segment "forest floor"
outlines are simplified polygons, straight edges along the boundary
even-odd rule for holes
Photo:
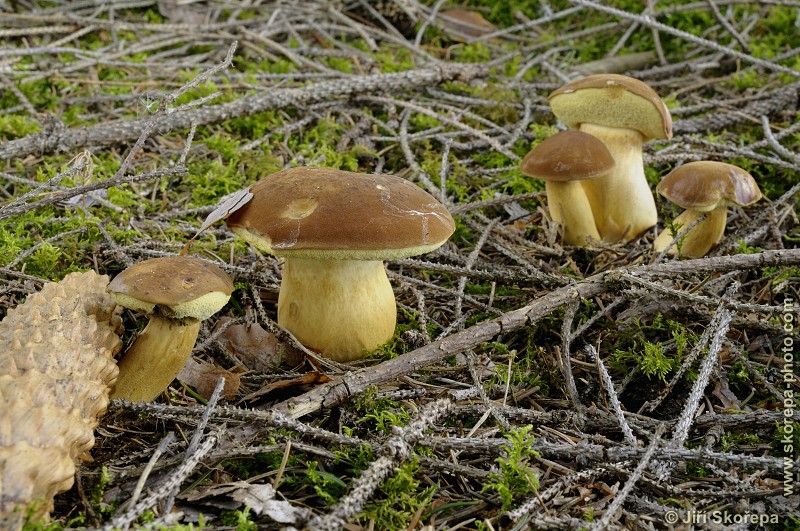
[[[428,255],[386,262],[399,307],[396,335],[389,344],[363,362],[347,365],[311,360],[274,322],[282,261],[246,245],[219,222],[197,236],[188,254],[214,262],[236,279],[232,302],[203,325],[190,367],[153,403],[113,402],[100,422],[90,460],[81,463],[72,489],[57,496],[50,520],[28,521],[26,528],[493,530],[506,529],[800,529],[797,330],[800,269],[797,193],[800,188],[800,2],[785,0],[634,1],[542,0],[537,2],[283,1],[0,0],[0,307],[3,315],[47,282],[90,268],[111,277],[141,259],[178,254],[224,198],[281,169],[303,165],[398,175],[426,189],[451,211],[458,225],[448,244]],[[522,176],[518,162],[534,145],[561,130],[546,97],[565,83],[586,74],[613,72],[639,78],[658,92],[672,114],[674,136],[644,146],[645,173],[652,188],[672,169],[689,161],[716,160],[738,165],[753,174],[765,197],[752,207],[730,209],[725,236],[708,257],[691,260],[653,254],[652,241],[680,211],[658,195],[659,224],[633,241],[582,248],[567,246],[547,211],[543,182]],[[143,317],[124,313],[126,344],[144,327]],[[210,392],[221,373],[233,390],[220,398]]]

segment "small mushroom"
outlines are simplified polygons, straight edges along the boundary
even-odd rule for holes
[[[479,12],[457,7],[444,10],[440,12],[436,18],[438,24],[454,41],[461,42],[467,42],[493,32],[498,29],[483,17]]]
[[[602,142],[590,134],[577,131],[562,131],[546,139],[533,148],[522,160],[520,167],[523,174],[546,181],[545,186],[550,214],[553,220],[561,224],[564,230],[564,243],[569,245],[586,246],[592,241],[597,242],[601,240],[592,210],[581,182],[587,179],[595,179],[605,175],[614,168],[614,160],[608,150]]]
[[[170,256],[147,260],[133,265],[116,276],[108,285],[108,291],[120,306],[145,313],[149,319],[148,324],[124,355],[119,364],[119,375],[111,393],[111,398],[122,398],[132,401],[151,401],[167,388],[185,364],[196,341],[201,322],[220,310],[228,301],[233,290],[233,283],[229,276],[217,266],[196,258],[177,256]]]
[[[657,212],[653,195],[644,173],[642,150],[643,143],[653,139],[669,139],[672,135],[672,121],[668,110],[656,93],[643,82],[626,76],[614,74],[597,74],[578,79],[563,86],[549,95],[549,102],[554,113],[567,127],[588,133],[600,139],[607,147],[616,163],[616,169],[604,177],[583,182],[588,199],[592,206],[598,230],[604,240],[613,243],[632,240],[657,223]]]
[[[426,253],[440,247],[454,231],[455,225],[450,213],[434,198],[412,183],[395,176],[361,174],[326,168],[297,167],[274,173],[251,186],[252,200],[229,216],[226,221],[233,232],[262,251],[285,259],[278,301],[278,323],[292,333],[302,344],[335,361],[349,361],[361,358],[393,337],[396,321],[396,301],[382,261]]]
[[[667,199],[686,210],[674,219],[673,223],[679,225],[681,230],[688,227],[703,215],[706,217],[686,233],[680,244],[680,251],[683,256],[694,258],[700,258],[706,255],[709,250],[720,241],[724,233],[727,219],[727,207],[732,206],[746,206],[761,200],[762,194],[755,180],[748,172],[734,165],[712,161],[698,161],[684,164],[671,172],[657,185],[657,191]],[[669,228],[665,228],[654,242],[654,250],[658,254],[668,247],[676,236]],[[677,254],[679,246],[671,246],[669,254]]]

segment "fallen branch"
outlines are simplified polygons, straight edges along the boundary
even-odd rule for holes
[[[362,94],[385,92],[395,93],[409,88],[426,87],[457,79],[468,80],[486,75],[488,71],[484,66],[472,64],[444,64],[430,67],[408,70],[403,72],[346,77],[312,84],[299,88],[276,89],[240,98],[235,101],[183,110],[162,116],[154,126],[161,135],[177,130],[188,129],[194,121],[198,126],[217,123],[234,118],[252,115],[269,110],[311,105],[315,103]],[[21,158],[31,154],[41,155],[61,151],[68,151],[89,146],[100,147],[137,139],[150,123],[151,118],[103,123],[88,127],[49,129],[14,140],[0,144],[0,161]]]
[[[514,331],[533,324],[554,311],[574,301],[593,297],[605,292],[613,290],[619,277],[626,275],[654,278],[662,277],[671,278],[685,274],[693,275],[707,273],[754,269],[773,266],[800,264],[800,249],[769,251],[756,254],[704,258],[695,260],[675,261],[656,265],[628,267],[597,274],[571,285],[556,290],[519,309],[508,312],[492,320],[484,321],[469,328],[377,365],[344,374],[301,395],[280,403],[271,409],[298,418],[324,408],[331,408],[341,403],[352,395],[360,393],[372,386],[391,381],[420,368],[439,362],[447,357],[478,346],[500,334]]]

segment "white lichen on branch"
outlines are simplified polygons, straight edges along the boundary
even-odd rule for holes
[[[68,274],[62,282],[48,284],[40,291],[29,296],[25,302],[9,312],[0,324],[0,530],[21,528],[27,506],[37,502],[39,511],[50,509],[55,495],[72,487],[76,460],[94,445],[94,429],[107,407],[109,388],[119,372],[113,357],[121,348],[121,321],[116,304],[105,291],[109,278],[90,272]]]

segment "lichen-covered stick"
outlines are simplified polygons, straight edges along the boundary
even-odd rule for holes
[[[0,529],[20,529],[30,506],[37,516],[51,509],[54,495],[72,487],[76,458],[93,447],[96,419],[106,411],[110,386],[115,381],[118,370],[113,356],[121,349],[121,322],[118,308],[106,289],[108,278],[91,272],[69,274],[61,282],[48,284],[16,308],[10,310],[0,324]]]

